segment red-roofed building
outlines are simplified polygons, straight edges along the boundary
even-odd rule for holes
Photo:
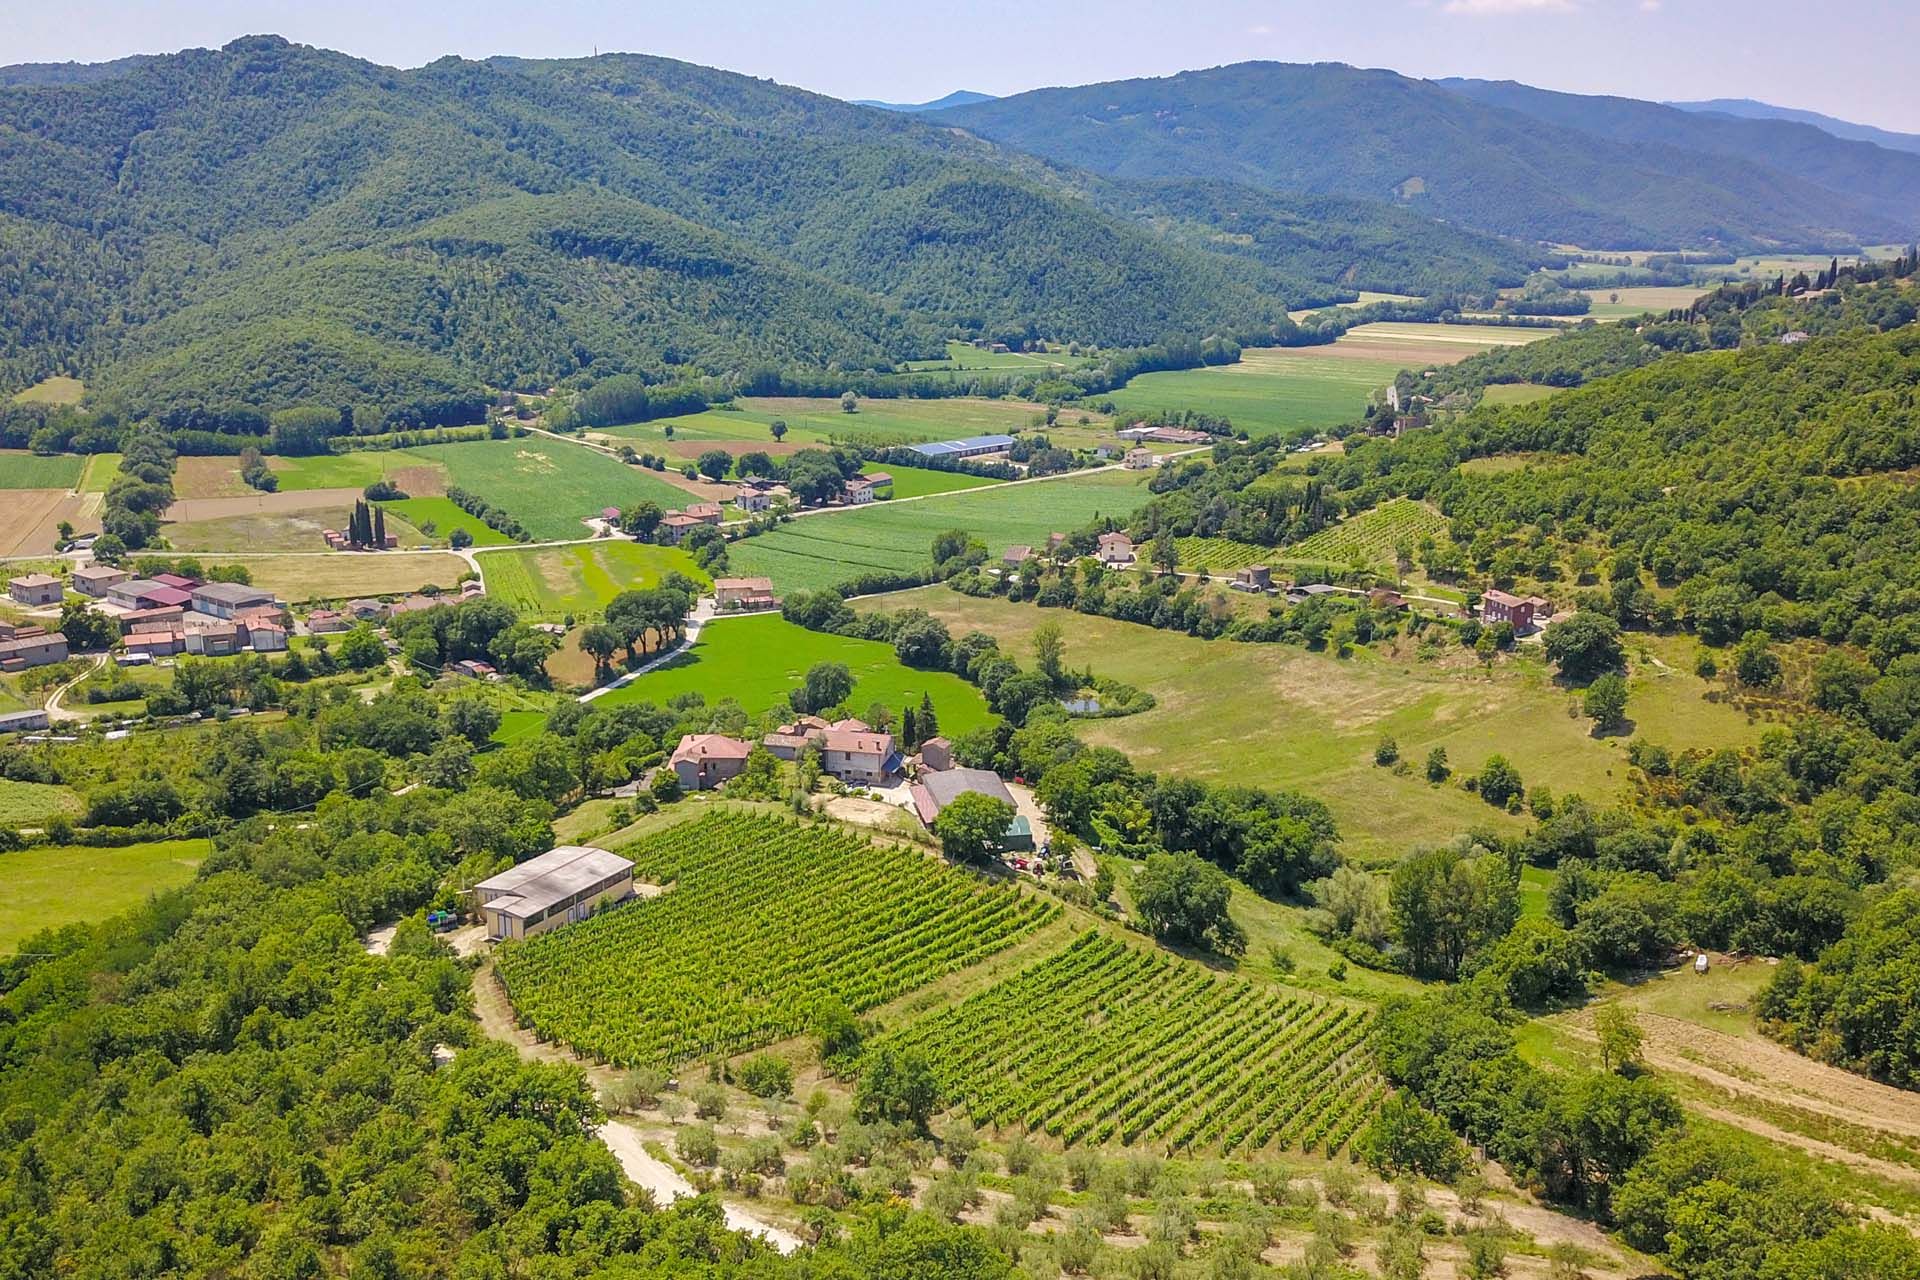
[[[1482,599],[1482,619],[1489,624],[1508,622],[1516,632],[1524,632],[1531,629],[1533,622],[1533,604],[1528,600],[1497,589],[1486,591]]]
[[[752,748],[745,741],[718,734],[684,735],[669,762],[683,789],[693,791],[713,789],[741,773]]]
[[[894,740],[890,733],[875,731],[857,720],[836,723],[824,735],[823,769],[835,778],[864,785],[883,785],[888,775],[899,771],[901,763],[894,749]]]
[[[714,581],[715,608],[722,612],[777,608],[780,602],[774,595],[770,578],[719,578]]]

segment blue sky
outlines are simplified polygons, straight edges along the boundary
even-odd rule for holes
[[[1752,97],[1920,133],[1920,78],[1912,73],[1911,52],[1920,45],[1920,4],[1904,0],[1503,0],[1219,0],[1198,6],[1131,0],[1070,4],[1031,0],[971,0],[967,3],[879,3],[874,0],[681,0],[677,3],[552,0],[540,4],[429,0],[266,0],[0,0],[0,62],[82,60],[218,44],[244,33],[270,32],[403,67],[448,54],[562,56],[625,49],[684,58],[845,97],[922,100],[962,87],[995,93],[1171,72],[1257,58],[1291,61],[1335,60],[1429,76],[1460,75],[1517,79],[1551,88],[1649,98]]]

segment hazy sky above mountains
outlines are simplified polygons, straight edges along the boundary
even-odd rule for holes
[[[1455,75],[1520,80],[1543,87],[1655,99],[1750,97],[1895,129],[1920,132],[1920,83],[1908,61],[1920,38],[1920,4],[1905,0],[1486,0],[1222,0],[1194,7],[1149,0],[1055,3],[1044,0],[971,0],[967,4],[907,5],[876,0],[681,0],[557,0],[536,4],[489,0],[305,0],[65,0],[61,3],[0,0],[0,62],[89,60],[222,44],[241,34],[270,32],[397,66],[415,66],[443,55],[576,56],[618,50],[659,54],[760,76],[846,98],[920,101],[961,88],[1001,94],[1037,87],[1155,75],[1251,59],[1342,61],[1432,77]]]

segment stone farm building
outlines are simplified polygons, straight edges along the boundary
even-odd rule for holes
[[[132,579],[132,574],[126,570],[102,564],[90,564],[74,569],[70,578],[70,584],[77,593],[95,599],[106,599],[112,587]]]
[[[33,573],[9,579],[8,596],[16,603],[31,606],[58,604],[62,600],[64,587],[61,578],[47,574]]]
[[[931,827],[939,812],[964,793],[981,794],[1013,806],[1016,802],[1002,779],[991,771],[960,767],[940,770],[925,769],[909,787],[909,795],[917,815],[924,824]],[[1001,841],[1002,848],[1031,849],[1033,845],[1031,826],[1024,818],[1016,814]]]
[[[775,596],[770,578],[719,578],[714,581],[715,608],[722,612],[770,609],[778,607],[779,601]]]
[[[685,791],[709,790],[720,786],[743,771],[751,749],[749,743],[720,734],[691,734],[683,737],[668,763]]]
[[[525,938],[589,916],[605,905],[623,900],[633,895],[633,862],[603,849],[584,846],[560,846],[477,884],[473,889],[488,938],[500,940]]]
[[[843,781],[866,785],[883,785],[888,775],[900,771],[902,762],[894,749],[894,740],[890,733],[874,730],[856,719],[835,723],[825,732],[822,767],[826,772]]]

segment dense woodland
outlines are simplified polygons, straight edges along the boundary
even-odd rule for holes
[[[1338,300],[1357,287],[1484,287],[1516,281],[1536,259],[1531,251],[1365,202],[1286,202],[1259,192],[1133,188],[1059,170],[918,121],[670,60],[622,55],[577,62],[444,61],[402,72],[265,37],[126,64],[101,77],[30,77],[0,90],[0,392],[65,372],[138,411],[239,401],[270,411],[302,404],[370,406],[494,385],[536,390],[630,372],[668,383],[769,365],[794,371],[889,370],[905,359],[943,356],[948,332],[1136,347],[1181,334],[1269,333],[1291,305]]]

